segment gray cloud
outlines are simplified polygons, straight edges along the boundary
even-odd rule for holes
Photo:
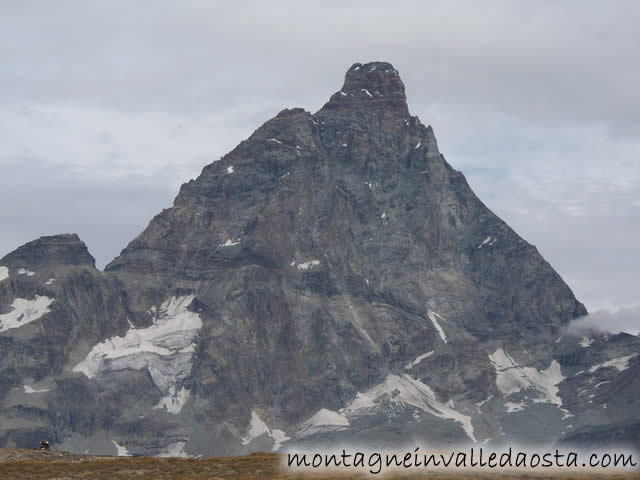
[[[89,249],[102,265],[119,253],[121,249],[141,231],[151,218],[151,211],[156,213],[170,204],[173,193],[167,186],[162,177],[158,177],[149,182],[134,176],[104,180],[92,178],[65,167],[55,166],[34,158],[24,158],[14,164],[3,163],[3,171],[14,170],[12,177],[0,176],[0,202],[3,206],[0,212],[0,222],[3,234],[0,244],[4,254],[26,242],[43,235],[71,232],[78,233]]]
[[[493,2],[490,6],[473,2],[439,3],[405,2],[398,5],[380,1],[354,2],[217,2],[209,1],[134,3],[118,0],[89,6],[83,1],[68,1],[56,6],[31,2],[5,2],[1,23],[5,37],[0,54],[11,67],[0,74],[3,95],[16,99],[46,102],[58,101],[99,103],[123,109],[199,109],[224,108],[268,95],[273,105],[285,100],[316,108],[329,92],[335,90],[346,67],[358,59],[385,58],[393,61],[403,74],[413,101],[442,102],[476,108],[489,108],[543,121],[606,122],[609,128],[625,130],[639,123],[640,101],[636,92],[640,73],[634,65],[640,53],[635,28],[640,17],[640,6],[635,2],[618,2],[615,9],[590,1],[537,4],[526,2]]]
[[[619,1],[614,7],[596,1],[540,2],[401,2],[239,2],[191,1],[179,2],[33,2],[3,1],[0,24],[3,34],[0,55],[0,256],[38,235],[78,231],[103,266],[162,208],[169,206],[180,184],[198,175],[204,165],[220,157],[283,107],[301,106],[314,112],[340,87],[345,70],[355,61],[389,60],[401,71],[412,112],[434,127],[442,151],[454,167],[462,170],[484,202],[538,248],[591,310],[637,304],[636,289],[640,260],[634,240],[640,237],[640,94],[640,44],[637,40],[640,3]]]

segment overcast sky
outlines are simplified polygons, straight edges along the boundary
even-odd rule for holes
[[[341,85],[347,68],[355,62],[387,60],[398,69],[405,84],[411,113],[433,126],[441,150],[452,165],[463,172],[480,198],[546,257],[590,310],[640,306],[639,282],[640,191],[640,2],[539,1],[447,2],[331,1],[316,2],[166,1],[0,1],[0,257],[25,242],[42,235],[77,231],[102,267],[147,225],[152,216],[170,205],[181,183],[197,176],[204,165],[218,159],[282,108],[300,106],[314,113]]]

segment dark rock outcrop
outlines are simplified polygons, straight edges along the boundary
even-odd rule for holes
[[[95,260],[89,252],[85,244],[80,239],[77,234],[60,234],[62,235],[47,236],[41,237],[33,241],[27,243],[4,257],[0,261],[1,264],[9,267],[37,269],[44,266],[71,265],[83,265],[95,267]]]

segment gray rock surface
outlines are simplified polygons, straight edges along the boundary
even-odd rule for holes
[[[40,316],[27,324],[11,318],[13,327],[0,332],[0,446],[30,446],[44,437],[76,452],[104,453],[222,455],[299,445],[351,442],[386,444],[418,440],[433,444],[471,442],[553,443],[579,429],[620,425],[639,420],[640,339],[627,335],[581,339],[564,335],[564,326],[587,311],[537,250],[488,209],[440,153],[432,128],[408,112],[403,82],[390,63],[353,64],[342,87],[315,115],[300,109],[284,109],[223,158],[205,167],[199,177],[183,185],[172,207],[163,211],[100,273],[77,235],[48,236],[27,244],[0,260],[9,273],[0,283],[0,315],[15,312],[15,299],[40,300]]]

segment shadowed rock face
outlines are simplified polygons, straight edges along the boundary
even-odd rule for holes
[[[0,282],[0,313],[9,312],[14,298],[50,294],[52,311],[26,325],[0,332],[1,373],[0,410],[3,419],[24,418],[24,423],[1,423],[0,444],[18,444],[46,429],[58,444],[81,452],[86,444],[98,453],[124,446],[132,453],[182,452],[207,455],[238,453],[296,443],[376,442],[397,445],[399,440],[424,439],[432,442],[487,441],[553,442],[579,425],[601,424],[635,415],[631,409],[608,413],[603,405],[619,397],[620,387],[630,399],[637,386],[625,390],[615,378],[638,373],[638,337],[584,341],[562,335],[565,324],[587,312],[568,287],[539,253],[486,207],[440,153],[432,129],[410,115],[399,73],[388,63],[353,64],[342,87],[315,115],[300,109],[283,110],[223,158],[205,167],[199,177],[183,185],[172,207],[163,211],[100,273],[79,249],[77,265],[39,239],[0,260],[9,267],[9,277]],[[51,257],[46,276],[59,272],[59,281],[46,285],[43,271],[28,275],[14,273],[18,263]],[[65,326],[53,344],[41,329],[56,330],[55,321]],[[46,352],[57,359],[52,365],[42,361],[41,342],[49,342]],[[16,254],[40,241],[38,252]],[[582,394],[567,386],[580,383]]]
[[[47,236],[41,237],[33,241],[29,242],[7,255],[2,260],[2,264],[6,266],[15,266],[15,268],[24,268],[26,267],[36,269],[42,266],[53,265],[83,265],[95,267],[95,260],[90,254],[86,246],[79,238],[76,234],[63,234],[61,235]]]

